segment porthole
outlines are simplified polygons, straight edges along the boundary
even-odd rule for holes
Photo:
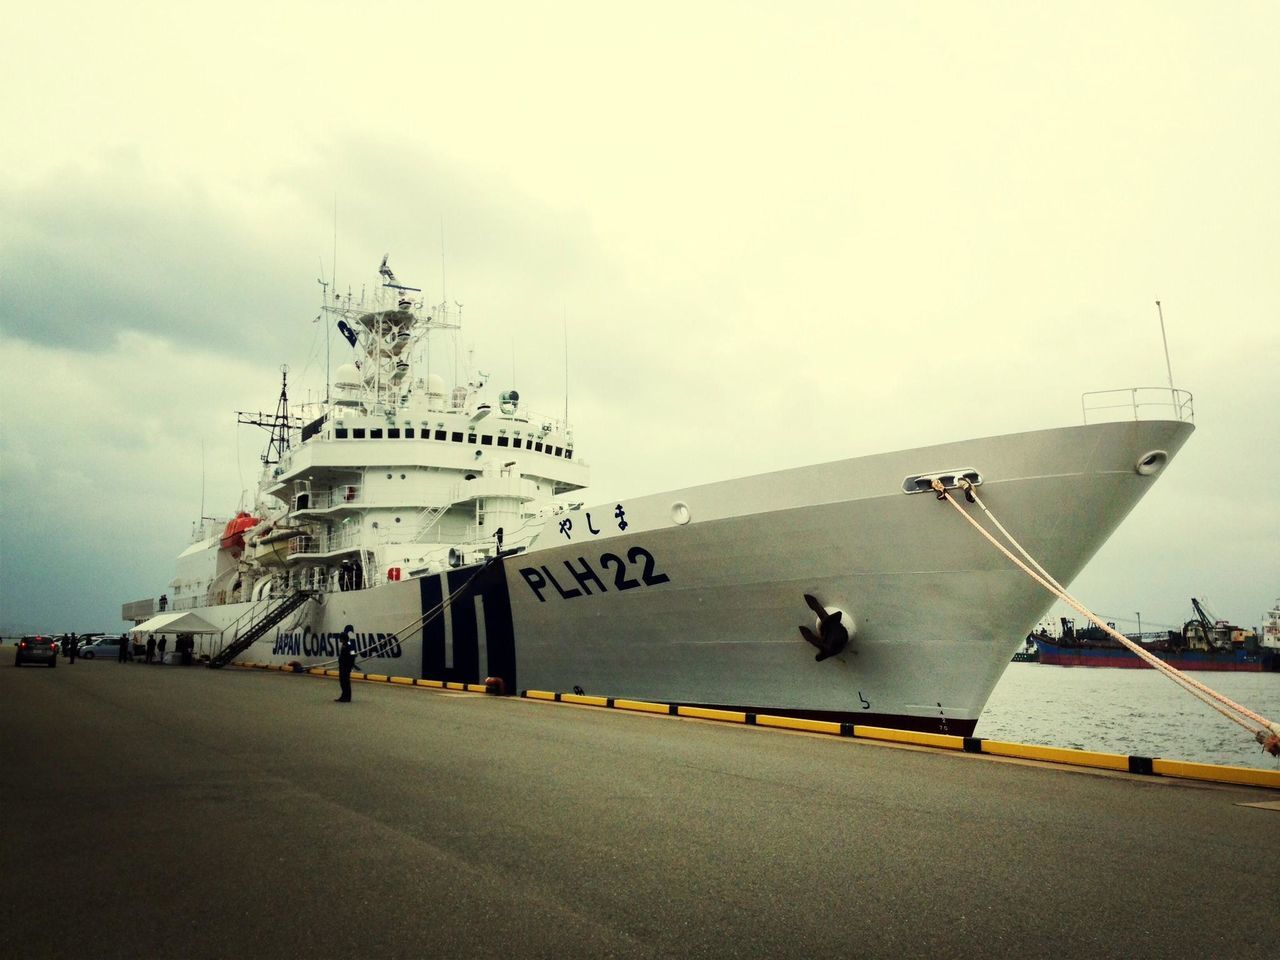
[[[673,522],[678,525],[685,525],[690,522],[691,516],[688,506],[685,502],[679,501],[672,504],[671,511],[671,517]]]

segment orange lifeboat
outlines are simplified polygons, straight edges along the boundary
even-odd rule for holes
[[[227,524],[220,540],[221,548],[230,551],[235,558],[239,558],[245,547],[244,533],[261,522],[261,518],[256,518],[241,510]]]

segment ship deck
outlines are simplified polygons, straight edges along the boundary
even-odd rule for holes
[[[1266,899],[1177,895],[1207,888],[1247,891],[1272,872],[1277,791],[1087,770],[760,727],[378,683],[357,683],[353,704],[335,705],[336,681],[276,672],[62,662],[59,669],[0,667],[0,719],[5,733],[0,788],[9,815],[0,862],[10,893],[0,914],[0,940],[12,956],[453,956],[743,957],[750,956],[1270,957],[1280,922]]]

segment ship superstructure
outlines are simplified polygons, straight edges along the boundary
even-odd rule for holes
[[[445,367],[452,351],[439,338],[461,330],[460,310],[446,302],[425,305],[419,289],[401,284],[383,259],[379,295],[355,300],[349,294],[325,303],[323,311],[350,345],[354,356],[334,371],[331,397],[302,420],[289,414],[284,389],[274,418],[244,419],[272,429],[255,509],[206,526],[180,561],[171,609],[249,601],[299,588],[323,592],[365,588],[480,561],[494,556],[498,549],[517,550],[527,546],[559,507],[552,498],[587,486],[589,467],[576,457],[572,430],[564,419],[529,412],[516,389],[491,390],[487,374],[477,371],[449,388],[441,374],[429,371],[433,347],[438,367]]]

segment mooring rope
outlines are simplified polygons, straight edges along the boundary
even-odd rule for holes
[[[1228,717],[1232,717],[1211,701],[1216,699],[1259,723],[1267,724],[1266,720],[1188,676],[1100,621],[1096,614],[1082,609],[1083,605],[1066,590],[1020,543],[1000,522],[980,498],[970,481],[964,479],[959,485],[1005,538],[1041,576],[1053,593],[1084,613],[1092,621],[1145,661],[1167,675]]]
[[[1090,611],[1047,572],[1006,529],[979,498],[971,482],[962,478],[957,485],[964,490],[966,498],[977,504],[993,524],[1027,561],[1023,562],[1001,543],[950,494],[940,480],[933,480],[932,487],[940,499],[945,499],[986,539],[1012,562],[1057,598],[1073,608],[1138,657],[1164,674],[1221,714],[1246,729],[1267,752],[1280,756],[1280,725],[1245,707],[1180,671],[1121,634]]]

